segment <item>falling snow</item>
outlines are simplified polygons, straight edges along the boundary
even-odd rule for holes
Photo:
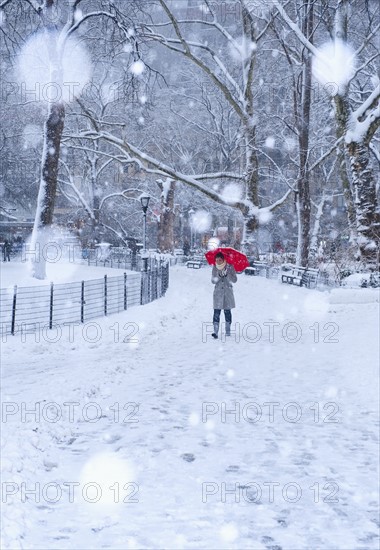
[[[327,43],[318,48],[318,54],[313,60],[313,73],[315,78],[324,85],[329,94],[333,96],[338,93],[342,94],[348,82],[354,73],[356,62],[355,53],[352,47],[341,40],[337,39],[335,41]]]
[[[78,41],[71,37],[66,39],[62,52],[58,32],[38,33],[32,36],[21,49],[18,57],[17,78],[24,87],[31,92],[36,100],[45,102],[60,101],[70,102],[79,96],[84,87],[91,79],[92,67],[90,57],[82,42]]]
[[[134,75],[139,76],[144,72],[145,68],[145,67],[144,63],[140,60],[139,60],[135,62],[130,66],[130,70]]]

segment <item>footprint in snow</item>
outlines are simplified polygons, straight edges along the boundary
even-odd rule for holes
[[[43,462],[46,471],[51,471],[53,469],[58,467],[58,463],[50,461],[46,459],[45,458]]]
[[[181,455],[181,457],[182,459],[188,462],[192,462],[195,461],[195,456],[193,454],[189,453],[185,453]]]
[[[235,472],[239,471],[240,467],[237,465],[231,465],[226,468],[226,472]]]

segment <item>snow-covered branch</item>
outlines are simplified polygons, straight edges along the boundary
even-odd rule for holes
[[[376,52],[375,54],[368,59],[361,65],[355,70],[352,76],[349,80],[347,84],[348,86],[357,76],[357,75],[378,57],[380,56],[380,52]]]
[[[358,56],[361,52],[368,44],[372,38],[377,36],[380,30],[380,22],[373,30],[365,39],[361,45],[355,52],[355,56]]]
[[[210,173],[198,175],[192,175],[192,178],[199,181],[207,180],[212,179],[235,179],[241,181],[244,179],[242,175],[236,173],[226,172],[217,172],[213,173]]]
[[[126,194],[127,193],[131,192],[136,193],[141,193],[143,189],[135,188],[129,188],[120,192],[114,193],[112,193],[104,197],[100,203],[99,208],[100,211],[106,201],[112,198],[119,197],[132,201],[134,200],[138,201],[138,198],[134,197],[127,197]]]
[[[147,172],[170,176],[174,179],[180,181],[201,192],[219,204],[230,206],[234,206],[239,209],[246,215],[250,208],[254,206],[250,201],[237,201],[232,205],[230,201],[223,199],[222,195],[204,185],[200,180],[206,179],[205,174],[199,175],[195,177],[184,174],[172,168],[164,163],[145,153],[129,143],[106,132],[95,133],[90,131],[84,133],[79,137],[97,140],[102,139],[114,145],[121,151],[128,154],[132,153],[134,157],[142,166]],[[155,167],[155,170],[150,169],[148,165]]]
[[[289,188],[289,191],[291,191],[295,192],[296,190],[289,182],[285,177],[283,174],[283,171],[273,159],[264,151],[260,150],[260,153],[266,157],[274,166],[278,172],[279,176]]]
[[[373,91],[370,95],[358,109],[352,113],[352,117],[357,120],[358,120],[363,116],[365,116],[366,112],[374,107],[378,102],[380,98],[380,84],[378,84],[378,85]]]
[[[258,209],[261,210],[268,210],[271,212],[272,212],[282,205],[287,199],[293,190],[292,188],[291,188],[286,191],[286,192],[282,197],[270,205],[262,209]]]
[[[15,0],[3,0],[0,4],[0,9],[4,9],[6,5]],[[34,0],[28,0],[31,5],[37,10],[38,3]]]
[[[273,4],[278,10],[281,16],[292,30],[293,30],[301,42],[313,55],[318,56],[318,50],[305,36],[302,32],[298,25],[294,23],[278,0],[272,0]]]
[[[362,105],[355,111],[351,113],[348,123],[348,127],[345,138],[345,143],[358,142],[363,141],[368,143],[376,130],[380,124],[380,105],[379,101],[380,97],[380,83]]]
[[[85,21],[90,18],[104,16],[113,20],[116,21],[116,19],[114,15],[109,12],[98,10],[100,11],[96,11],[88,13],[84,15],[77,21],[75,20],[70,22],[66,28],[64,28],[65,33],[66,37],[67,37],[77,30],[83,23]]]
[[[151,37],[170,49],[174,49],[179,53],[190,59],[208,75],[222,92],[230,104],[235,110],[241,119],[247,118],[246,114],[243,108],[244,104],[244,96],[240,87],[228,70],[217,54],[206,44],[186,40],[182,35],[178,21],[168,7],[164,0],[159,1],[172,24],[178,39],[172,39],[163,35],[155,35],[151,34]],[[209,66],[193,52],[192,48],[200,48],[207,52],[215,62],[218,68],[230,84],[237,95],[238,101],[233,97],[229,89]],[[173,48],[170,44],[182,44],[183,50],[179,48]]]
[[[69,168],[66,162],[60,159],[60,163],[65,169],[67,174],[68,180],[59,180],[59,183],[67,186],[74,192],[75,196],[79,201],[82,205],[91,219],[95,219],[93,210],[77,187],[74,182]],[[62,189],[63,193],[65,191]]]
[[[333,145],[317,160],[311,165],[309,169],[310,171],[311,172],[327,158],[332,154],[343,140],[343,135],[342,137],[335,141]]]

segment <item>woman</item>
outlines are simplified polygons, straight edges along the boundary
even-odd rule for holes
[[[231,309],[235,307],[235,303],[232,284],[237,281],[237,276],[234,267],[226,262],[224,254],[220,252],[216,254],[215,259],[216,264],[213,267],[211,281],[215,286],[213,297],[213,304],[214,310],[213,321],[214,331],[212,334],[213,338],[217,339],[218,335],[221,310],[224,309],[224,313],[226,324],[226,336],[230,336],[230,331],[232,319]]]

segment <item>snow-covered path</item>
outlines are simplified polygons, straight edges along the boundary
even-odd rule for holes
[[[212,291],[209,269],[191,270],[172,268],[168,297],[88,325],[84,334],[81,326],[64,329],[59,342],[46,342],[51,335],[27,335],[25,343],[13,336],[3,346],[3,548],[243,548],[276,550],[327,549],[377,549],[378,411],[378,357],[379,303],[330,303],[328,293],[300,289],[261,278],[240,276],[235,287],[237,307],[232,313],[237,333],[228,340],[211,340]],[[82,494],[90,481],[103,489],[99,503],[88,503],[95,493]],[[112,504],[118,488],[120,504]],[[37,415],[25,413],[37,405]],[[24,495],[34,487],[36,494]],[[137,342],[123,342],[132,336]]]

